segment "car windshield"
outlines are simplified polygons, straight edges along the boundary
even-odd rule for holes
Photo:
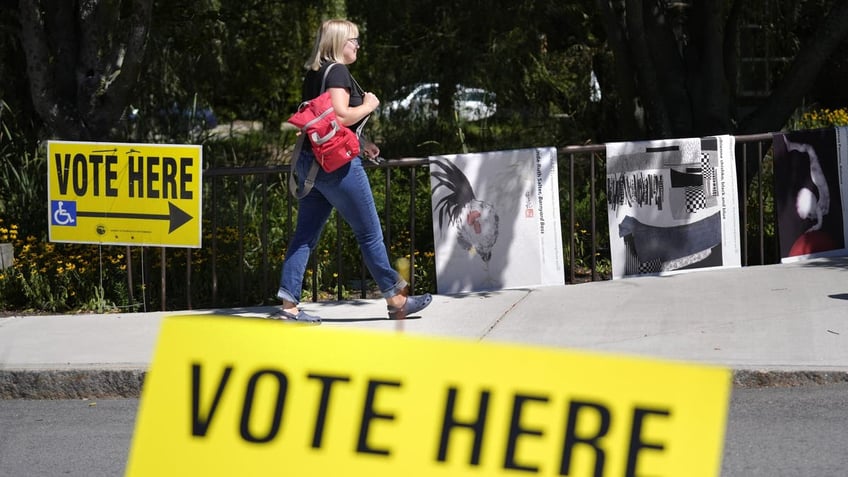
[[[414,94],[418,97],[423,98],[431,98],[437,96],[438,92],[438,87],[433,85],[427,85],[422,87]]]
[[[408,98],[411,96],[417,98],[428,98],[436,96],[438,89],[437,85],[427,84],[418,84],[414,85],[408,85],[400,88],[391,96],[399,100]]]
[[[411,92],[415,87],[416,86],[411,86],[407,85],[400,88],[400,89],[396,90],[392,96],[395,98],[403,98],[409,95]]]
[[[469,101],[484,102],[488,100],[486,93],[482,90],[464,90],[457,93],[457,98],[462,101]]]

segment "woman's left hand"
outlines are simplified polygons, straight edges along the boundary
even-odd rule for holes
[[[366,140],[367,141],[363,141],[362,148],[362,153],[365,158],[372,161],[376,162],[379,157],[380,152],[380,148],[374,143]]]

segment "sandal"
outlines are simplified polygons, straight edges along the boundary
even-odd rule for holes
[[[278,320],[299,322],[317,325],[321,323],[321,318],[318,316],[308,314],[301,310],[296,315],[285,311],[281,309],[279,309],[269,315],[269,318]]]
[[[422,294],[424,295],[407,296],[407,300],[402,307],[387,306],[389,320],[400,320],[404,319],[409,315],[422,310],[428,306],[432,301],[432,296],[428,293]]]

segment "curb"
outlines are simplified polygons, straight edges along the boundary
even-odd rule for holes
[[[0,400],[21,399],[41,400],[84,399],[136,398],[140,397],[146,370],[136,369],[119,370],[109,369],[89,369],[85,370],[0,370]],[[840,383],[848,383],[848,371],[779,371],[733,370],[733,387],[743,389],[781,387],[795,387],[809,385],[824,385]]]
[[[738,388],[792,387],[810,385],[824,385],[848,382],[848,371],[773,371],[751,370],[733,370],[733,387]]]
[[[142,385],[146,371],[137,369],[120,370],[90,369],[86,370],[0,370],[0,399],[37,399],[42,400],[112,398],[140,398]]]

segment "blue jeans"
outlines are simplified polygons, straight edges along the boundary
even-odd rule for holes
[[[296,228],[290,240],[281,272],[280,285],[276,296],[280,299],[299,304],[301,296],[303,280],[310,253],[316,247],[322,231],[333,209],[337,209],[341,216],[351,227],[362,252],[365,264],[385,299],[400,293],[408,285],[391,266],[383,240],[382,230],[368,178],[362,165],[361,158],[356,156],[351,162],[331,173],[327,173],[319,167],[313,188],[299,203]],[[297,176],[301,185],[315,159],[311,151],[303,150],[296,164]]]

